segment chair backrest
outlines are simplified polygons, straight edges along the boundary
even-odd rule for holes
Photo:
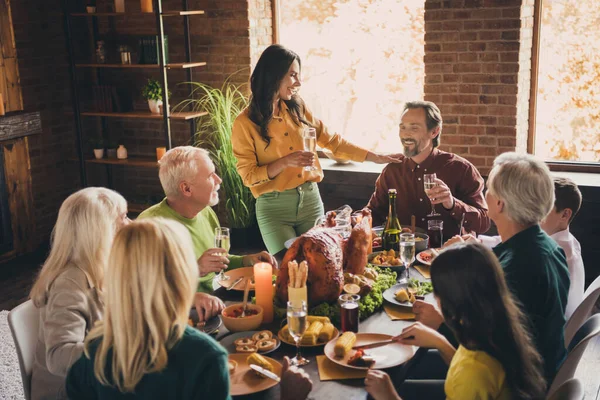
[[[573,378],[568,380],[561,385],[552,395],[547,397],[547,400],[583,400],[585,392],[582,383],[577,379]]]
[[[8,315],[8,321],[14,341],[18,356],[24,391],[26,400],[30,400],[30,384],[39,327],[39,310],[34,306],[33,301],[29,300],[12,309]]]
[[[573,378],[578,365],[585,350],[590,340],[600,334],[600,314],[596,314],[589,318],[581,327],[574,336],[572,341],[568,349],[568,353],[567,357],[557,373],[548,392],[549,395],[553,395],[556,390],[569,379]]]
[[[565,346],[568,347],[574,335],[591,314],[595,304],[600,296],[600,276],[598,276],[587,289],[584,294],[584,297],[581,303],[575,310],[565,325]]]

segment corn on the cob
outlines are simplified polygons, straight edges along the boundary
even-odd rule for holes
[[[311,324],[316,321],[318,321],[324,324],[331,323],[330,319],[328,317],[316,316],[312,316],[308,315],[307,318],[308,323]]]
[[[306,330],[301,339],[301,345],[316,345],[319,334],[323,328],[324,324],[320,321],[316,321],[311,323],[308,329]]]
[[[343,357],[346,353],[348,351],[352,348],[356,340],[356,336],[353,332],[347,331],[342,334],[337,340],[334,346],[334,352],[337,357]]]
[[[289,332],[289,329],[286,324],[286,326],[281,330],[281,334],[284,340],[288,342],[294,343],[294,339],[293,338]]]
[[[333,324],[329,323],[327,323],[320,332],[318,337],[318,341],[321,342],[328,342],[332,339],[334,331],[335,328],[334,328]]]
[[[266,369],[269,371],[274,372],[274,368],[272,364],[266,359],[262,356],[256,353],[252,353],[247,359],[248,366],[249,365],[253,365],[251,364],[257,365]],[[258,376],[264,378],[264,377],[261,373],[256,372]]]

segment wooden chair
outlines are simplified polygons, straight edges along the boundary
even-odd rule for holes
[[[547,400],[583,400],[585,392],[582,383],[577,379],[573,378],[568,380],[561,385],[552,395],[547,397]]]
[[[565,325],[565,346],[568,347],[574,335],[582,325],[591,315],[595,304],[600,296],[600,276],[598,276],[587,289],[584,294],[584,298],[580,304],[575,310]]]
[[[549,396],[553,396],[558,389],[560,387],[573,377],[583,354],[590,340],[596,337],[600,334],[600,314],[596,314],[589,318],[581,327],[574,336],[568,349],[568,353],[567,357],[557,373],[548,392]]]
[[[30,388],[32,370],[38,334],[39,324],[39,310],[34,306],[33,301],[29,300],[12,309],[8,315],[8,321],[14,341],[18,356],[25,398],[28,400],[32,397]]]

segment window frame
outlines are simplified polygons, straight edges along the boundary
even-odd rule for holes
[[[542,12],[543,4],[543,0],[535,0],[534,4],[532,48],[531,59],[530,100],[529,98],[529,121],[527,147],[527,152],[531,154],[535,154],[536,125],[536,113],[538,84],[539,58]],[[600,162],[596,163],[590,163],[563,161],[545,161],[551,171],[576,172],[600,173]]]

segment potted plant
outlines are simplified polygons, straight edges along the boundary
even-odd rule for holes
[[[249,102],[238,86],[231,84],[228,79],[220,89],[196,82],[189,83],[193,88],[190,99],[184,100],[174,108],[190,108],[194,111],[202,110],[209,113],[205,116],[198,118],[196,133],[194,139],[194,145],[205,149],[209,152],[218,173],[222,180],[221,187],[225,201],[220,203],[220,207],[224,207],[228,226],[232,231],[231,238],[233,247],[237,248],[247,245],[261,245],[261,236],[256,225],[255,208],[255,200],[250,190],[244,185],[236,167],[237,160],[233,153],[231,138],[233,122],[240,112],[246,108]],[[257,238],[257,242],[251,241]]]
[[[161,84],[157,80],[150,78],[147,83],[142,90],[142,95],[148,102],[149,108],[152,113],[156,114],[160,113],[160,108],[163,104],[163,90]],[[169,90],[169,97],[171,93]]]
[[[104,143],[102,139],[100,138],[92,138],[88,141],[93,150],[95,158],[98,159],[102,159],[104,156]]]

